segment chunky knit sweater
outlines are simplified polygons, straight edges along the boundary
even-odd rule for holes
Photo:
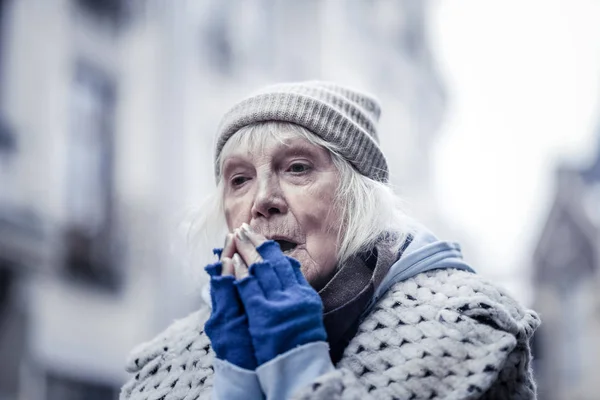
[[[296,393],[294,397],[300,399],[531,399],[537,396],[531,370],[529,340],[540,322],[535,312],[524,309],[506,293],[477,275],[457,270],[447,269],[426,272],[392,286],[361,323],[356,334],[347,347],[335,370],[320,377]],[[214,353],[202,328],[211,311],[206,307],[173,324],[154,339],[133,350],[126,367],[133,377],[122,387],[121,399],[177,400],[210,399],[212,390]]]

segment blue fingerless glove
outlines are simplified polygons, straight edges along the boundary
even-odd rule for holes
[[[323,322],[323,305],[318,293],[310,286],[302,274],[299,261],[284,255],[276,242],[268,240],[256,248],[264,261],[250,265],[248,276],[235,283],[247,313],[250,333],[258,365],[261,365],[298,346],[313,342],[326,341],[326,333]]]
[[[222,266],[220,261],[206,267],[205,269],[211,277],[210,282],[210,291],[212,306],[211,315],[205,325],[205,331],[211,341],[212,347],[217,357],[230,363],[247,370],[255,370],[257,364],[248,327],[248,320],[235,285],[235,276],[221,276]],[[220,255],[220,251],[215,249],[215,254]]]

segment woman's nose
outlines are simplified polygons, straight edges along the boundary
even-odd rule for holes
[[[284,194],[276,176],[270,176],[261,179],[257,178],[258,188],[256,192],[251,212],[253,218],[259,218],[261,217],[268,218],[276,214],[286,214],[288,209]]]

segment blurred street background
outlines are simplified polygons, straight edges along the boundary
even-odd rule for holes
[[[480,274],[507,288],[518,300],[540,312],[543,323],[533,342],[539,399],[598,399],[600,394],[600,104],[600,1],[359,0],[0,0],[0,399],[45,400],[116,399],[126,376],[124,368],[127,352],[199,306],[199,288],[185,276],[185,268],[202,268],[189,258],[183,230],[191,211],[213,187],[213,136],[222,113],[237,100],[264,85],[284,81],[312,79],[331,80],[372,92],[383,102],[380,137],[396,189],[406,200],[407,210],[443,238],[461,242],[467,259]]]

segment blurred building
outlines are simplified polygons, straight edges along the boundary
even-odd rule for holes
[[[588,168],[580,169],[562,167],[557,171],[555,199],[534,255],[534,264],[536,295],[534,309],[541,313],[542,325],[536,334],[534,346],[535,368],[538,380],[540,398],[551,400],[574,399],[588,400],[597,399],[600,392],[600,287],[600,139],[596,159]]]
[[[430,191],[429,149],[444,112],[445,96],[430,53],[426,33],[428,1],[358,1],[208,0],[204,1],[126,0],[1,0],[0,5],[0,399],[114,399],[126,376],[122,366],[131,347],[153,336],[174,318],[186,315],[194,306],[194,297],[185,294],[183,278],[175,268],[182,262],[171,251],[172,234],[181,210],[200,199],[214,183],[212,163],[213,134],[220,115],[235,100],[266,83],[286,80],[331,79],[376,93],[383,103],[382,142],[391,165],[393,182],[398,185],[417,215],[433,224],[440,219]]]

